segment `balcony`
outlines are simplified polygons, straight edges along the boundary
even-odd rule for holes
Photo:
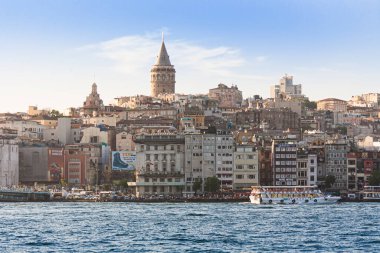
[[[154,178],[171,177],[184,177],[184,172],[174,171],[176,172],[165,172],[161,171],[157,172],[151,171],[137,171],[136,174],[137,176],[150,177]]]
[[[146,144],[183,144],[185,143],[185,139],[183,135],[176,135],[172,134],[164,135],[159,134],[161,135],[138,135],[133,138],[133,140],[135,143]]]

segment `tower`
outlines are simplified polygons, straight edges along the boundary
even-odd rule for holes
[[[86,101],[83,104],[83,106],[82,110],[85,115],[91,115],[100,111],[103,107],[103,101],[101,100],[99,95],[97,91],[97,87],[96,83],[93,83],[91,89],[91,93],[86,97]]]
[[[162,42],[161,46],[156,62],[151,69],[151,96],[156,98],[159,94],[163,94],[165,93],[169,94],[171,93],[175,93],[175,70],[169,59],[169,56],[166,49],[163,36],[162,37]]]

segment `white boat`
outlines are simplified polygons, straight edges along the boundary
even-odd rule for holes
[[[364,186],[364,188],[362,192],[364,202],[365,201],[380,201],[380,186]]]
[[[249,199],[250,198],[251,203],[256,204],[322,204],[335,203],[341,199],[340,197],[325,195],[315,186],[256,186],[258,187],[253,186]]]

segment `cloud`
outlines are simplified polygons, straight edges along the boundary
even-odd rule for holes
[[[215,47],[207,47],[195,42],[183,40],[175,40],[168,38],[166,31],[165,42],[170,58],[171,62],[175,67],[176,71],[176,92],[183,93],[207,93],[209,89],[214,87],[221,82],[228,85],[236,83],[241,90],[251,92],[258,89],[258,85],[267,83],[271,79],[265,76],[254,75],[252,69],[268,58],[265,56],[259,56],[248,61],[244,57],[240,49],[223,45]],[[161,34],[157,32],[140,35],[132,35],[115,38],[110,40],[84,46],[77,49],[85,55],[89,55],[96,56],[99,61],[108,73],[108,77],[112,75],[112,81],[119,83],[119,88],[128,87],[127,92],[130,94],[149,94],[150,78],[149,72],[156,59],[161,43]]]
[[[94,52],[97,56],[111,60],[115,63],[114,68],[127,74],[135,73],[142,70],[146,71],[154,63],[161,41],[161,37],[148,34],[143,35],[136,35],[126,36],[86,46],[80,48],[80,50],[89,50]],[[171,62],[178,68],[185,68],[189,71],[193,71],[209,73],[211,72],[220,75],[230,76],[232,69],[241,67],[245,62],[238,49],[223,46],[211,48],[202,47],[194,43],[180,40],[166,42],[168,51],[171,58]]]

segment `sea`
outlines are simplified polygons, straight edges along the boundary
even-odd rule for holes
[[[248,203],[79,203],[69,203],[0,203],[0,252],[266,252],[380,252],[380,203],[346,203],[326,205],[276,205],[258,206]]]

